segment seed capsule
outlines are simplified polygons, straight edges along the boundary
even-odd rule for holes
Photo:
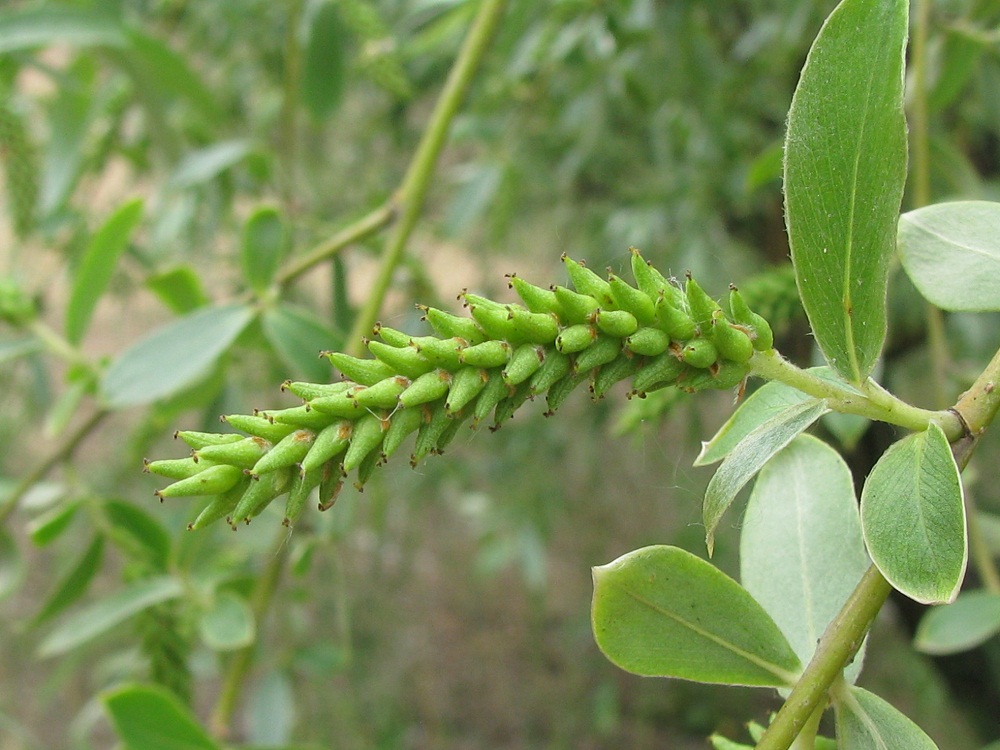
[[[577,292],[591,296],[599,302],[602,307],[611,308],[615,307],[609,283],[588,268],[583,263],[574,260],[564,253],[561,257],[565,266],[570,279]]]
[[[749,327],[752,333],[753,348],[758,351],[767,351],[773,348],[773,332],[769,323],[764,317],[750,310],[739,291],[735,287],[731,287],[730,300],[730,307],[735,321],[741,325]]]
[[[327,463],[346,449],[350,442],[352,436],[355,423],[349,420],[342,420],[327,427],[318,434],[300,463],[302,473],[310,473]]]
[[[339,395],[315,398],[308,402],[307,407],[335,418],[356,419],[365,413],[365,409],[360,406],[356,400],[346,393]]]
[[[652,357],[657,356],[666,352],[671,342],[671,337],[659,328],[643,327],[625,339],[624,346],[635,354]]]
[[[188,530],[198,530],[216,521],[230,516],[252,480],[249,476],[244,476],[240,481],[227,491],[216,496],[205,506],[192,523],[187,526]]]
[[[513,393],[499,402],[495,408],[494,413],[494,423],[490,430],[495,431],[501,427],[504,422],[511,418],[518,408],[533,395],[529,383],[522,383],[514,389]]]
[[[590,373],[585,371],[573,374],[569,374],[549,387],[546,395],[547,409],[546,415],[553,414],[578,385],[590,377]]]
[[[443,338],[461,338],[472,344],[477,344],[487,340],[487,336],[473,319],[459,316],[434,308],[417,305],[424,313],[424,317],[437,335]]]
[[[530,390],[533,395],[545,392],[555,383],[570,373],[572,368],[572,360],[568,355],[549,349],[546,353],[541,366],[532,376],[529,382]]]
[[[365,486],[373,474],[375,469],[381,463],[381,454],[377,451],[372,451],[364,457],[357,468],[354,486],[359,492],[363,492]]]
[[[319,493],[318,510],[322,512],[332,508],[344,484],[343,479],[344,474],[342,466],[338,464],[335,466],[328,466],[329,472],[324,474],[319,487]]]
[[[243,439],[243,436],[235,433],[211,433],[191,431],[178,431],[174,433],[174,437],[182,440],[190,447],[195,450],[202,448],[209,445],[215,445],[236,442]]]
[[[456,337],[445,339],[440,339],[431,336],[414,338],[411,343],[421,356],[435,367],[442,368],[452,371],[457,370],[461,365],[460,352],[468,346],[468,342],[464,339]]]
[[[594,343],[598,334],[595,326],[588,324],[579,324],[566,327],[560,332],[555,341],[556,350],[565,354],[580,352]]]
[[[640,368],[643,361],[641,357],[637,357],[626,351],[621,353],[618,358],[600,368],[595,376],[592,388],[592,393],[595,400],[602,398],[611,387],[618,382],[635,374]]]
[[[519,337],[527,342],[537,344],[551,344],[556,338],[559,332],[559,319],[550,313],[535,313],[514,309],[510,311],[511,320]]]
[[[516,386],[530,378],[541,366],[545,358],[545,351],[543,347],[528,343],[520,346],[516,349],[510,361],[502,373],[505,381],[511,386]]]
[[[305,401],[309,401],[315,398],[339,395],[345,393],[356,384],[350,381],[339,381],[334,383],[322,384],[286,381],[282,386],[282,390],[287,390]]]
[[[296,471],[290,466],[276,471],[270,472],[251,482],[234,509],[230,518],[230,522],[234,530],[239,522],[249,523],[250,519],[260,514],[271,501],[288,491]]]
[[[510,305],[503,304],[482,296],[471,293],[466,290],[459,295],[459,299],[463,300],[464,304],[470,308],[492,309],[498,312],[509,312]]]
[[[697,368],[707,368],[718,360],[719,355],[716,347],[710,340],[703,338],[698,338],[688,341],[681,350],[681,359],[686,363]]]
[[[640,324],[646,326],[651,325],[656,319],[653,301],[643,292],[633,287],[616,275],[610,273],[609,280],[610,291],[616,306],[622,310],[626,310],[633,314]]]
[[[399,404],[405,408],[409,408],[434,401],[447,395],[452,379],[451,373],[445,370],[439,369],[427,373],[414,380],[411,384],[399,397]]]
[[[622,342],[618,339],[603,335],[599,335],[595,342],[586,349],[576,355],[574,366],[577,372],[585,373],[595,368],[600,367],[614,360],[622,351]]]
[[[562,286],[554,286],[553,292],[565,312],[565,316],[561,320],[566,324],[581,324],[591,322],[594,314],[600,309],[600,303],[594,297],[574,291]]]
[[[448,415],[450,420],[449,424],[444,429],[439,436],[432,451],[439,455],[443,453],[445,449],[454,439],[458,434],[460,430],[471,414],[471,410],[462,410]]]
[[[211,460],[200,461],[191,456],[181,459],[170,459],[153,461],[143,460],[143,470],[148,473],[152,473],[170,479],[184,479],[198,474],[214,464]]]
[[[638,287],[654,304],[661,293],[665,293],[667,288],[671,286],[670,282],[650,263],[644,259],[636,248],[630,248],[631,256],[631,268]]]
[[[753,344],[745,331],[739,328],[731,326],[721,311],[717,311],[713,316],[712,325],[713,333],[712,338],[721,356],[726,359],[742,363],[748,361],[754,352]]]
[[[294,432],[296,428],[291,425],[276,423],[262,417],[245,415],[230,415],[221,417],[221,420],[234,428],[250,435],[262,438],[272,443],[276,443],[288,435]]]
[[[413,453],[411,454],[410,463],[413,468],[435,448],[440,437],[453,421],[443,408],[433,410],[430,420],[420,426],[417,435]]]
[[[358,420],[354,427],[350,443],[345,454],[343,464],[344,471],[348,472],[358,467],[365,456],[376,450],[381,443],[389,426],[390,421],[374,414],[369,413]]]
[[[489,375],[487,371],[480,368],[464,367],[454,374],[445,405],[446,410],[450,413],[459,411],[475,398],[485,387],[489,380]]]
[[[649,360],[635,376],[633,380],[633,389],[640,394],[649,393],[664,387],[675,385],[678,378],[687,366],[682,362],[671,352],[667,352]]]
[[[415,348],[407,345],[398,349],[377,341],[370,341],[367,348],[377,359],[390,367],[396,374],[400,374],[412,380],[434,369],[434,365],[427,361]],[[366,383],[366,385],[374,385],[374,383]]]
[[[206,460],[217,463],[223,463],[242,468],[250,468],[272,447],[271,443],[259,437],[249,437],[236,442],[222,445],[207,446],[195,452],[194,456],[197,461]]]
[[[161,499],[165,498],[203,496],[214,495],[224,493],[240,481],[243,475],[242,469],[234,466],[221,464],[209,467],[195,475],[175,482],[154,493]]]
[[[539,287],[529,283],[514,274],[508,276],[510,285],[522,300],[531,313],[547,313],[556,315],[560,319],[564,318],[565,313],[555,294],[552,290]]]
[[[514,344],[523,343],[525,340],[519,332],[512,319],[511,312],[504,308],[477,306],[471,306],[471,314],[489,336],[496,340],[506,340]]]
[[[689,370],[678,382],[678,387],[689,393],[693,393],[707,389],[724,390],[739,385],[749,371],[749,367],[744,363],[739,363],[723,359],[717,366],[707,369],[699,369]]]
[[[505,341],[498,341],[494,340],[480,343],[463,349],[459,354],[459,361],[466,365],[488,369],[499,367],[504,365],[510,360],[513,350],[510,344]]]
[[[499,402],[510,394],[510,388],[503,378],[501,373],[495,371],[490,374],[489,381],[475,402],[473,413],[473,421],[474,425],[482,421],[496,406]]]
[[[259,412],[258,415],[275,423],[292,426],[297,429],[307,429],[318,431],[329,425],[332,421],[331,415],[317,411],[306,405],[279,410]]]
[[[697,332],[696,324],[690,314],[677,305],[672,297],[662,293],[655,303],[655,308],[657,316],[657,326],[673,338],[681,341],[693,338]]]
[[[258,476],[284,468],[298,463],[304,459],[316,439],[316,433],[309,430],[297,430],[274,445],[272,449],[260,458],[250,470],[251,475]]]
[[[409,434],[416,431],[425,420],[425,416],[429,421],[429,414],[424,406],[407,409],[398,409],[391,415],[389,427],[386,431],[382,444],[382,453],[387,457],[391,456],[399,447]]]
[[[595,322],[602,332],[610,336],[621,339],[630,335],[638,329],[639,325],[636,317],[626,310],[606,310],[602,309],[596,315]]]
[[[373,334],[378,336],[386,345],[397,348],[406,347],[410,342],[412,337],[404,332],[384,326],[381,322],[377,322],[373,329]]]
[[[337,352],[325,352],[324,354],[335,368],[341,372],[346,378],[362,385],[371,385],[399,373],[387,364],[377,359],[361,359]]]
[[[323,479],[331,470],[330,465],[324,464],[308,472],[303,471],[294,476],[286,503],[283,525],[287,527],[291,527],[305,506],[305,502],[311,494],[320,484]]]
[[[398,402],[399,395],[411,384],[411,380],[402,376],[396,376],[385,380],[368,387],[361,388],[353,392],[351,396],[360,408],[379,408],[390,409],[395,407]]]
[[[701,330],[703,335],[707,335],[714,312],[721,309],[717,302],[705,293],[698,283],[689,276],[685,285],[685,290],[689,311],[694,322]]]

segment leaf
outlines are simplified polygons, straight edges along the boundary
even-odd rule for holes
[[[71,650],[100,635],[132,616],[152,606],[178,597],[185,592],[181,581],[167,575],[139,580],[114,594],[91,604],[64,621],[45,638],[39,648],[39,655],[43,657],[57,656]]]
[[[315,315],[287,303],[283,303],[265,312],[262,321],[264,334],[288,368],[314,382],[322,382],[330,378],[330,370],[326,361],[319,358],[319,352],[323,350],[339,350],[343,342],[343,336],[332,331]]]
[[[44,347],[39,339],[32,337],[28,337],[9,341],[0,342],[0,364],[18,359],[35,353],[44,350]]]
[[[120,687],[102,694],[102,700],[120,740],[127,750],[222,750],[201,726],[191,711],[166,689],[158,686],[133,684]]]
[[[99,570],[103,559],[104,537],[98,533],[79,559],[69,570],[62,579],[53,589],[38,612],[32,619],[32,624],[36,626],[49,620],[75,602],[86,593],[90,583]]]
[[[703,504],[703,519],[706,529],[706,544],[711,556],[714,546],[715,530],[722,516],[748,481],[763,467],[772,456],[783,448],[795,437],[829,410],[824,399],[809,399],[786,409],[761,424],[745,436],[727,456],[709,482]]]
[[[50,543],[60,536],[70,525],[81,505],[80,499],[75,499],[68,502],[61,503],[34,518],[26,526],[26,530],[36,546],[44,546]]]
[[[915,724],[907,717],[881,698],[859,687],[849,686],[834,695],[838,746],[842,750],[937,750],[935,743]]]
[[[764,608],[781,629],[802,663],[809,663],[821,636],[870,566],[863,539],[851,472],[837,452],[811,435],[799,435],[760,470],[742,524],[740,553],[742,585]],[[849,668],[849,681],[853,682],[860,671],[862,659],[857,657]]]
[[[936,655],[950,654],[968,650],[980,645],[1000,632],[1000,594],[980,590],[960,593],[952,604],[932,608],[921,618],[914,640],[914,646],[925,653]]]
[[[190,265],[179,265],[152,275],[146,279],[146,284],[169,309],[178,314],[187,314],[207,304],[209,300],[203,289],[200,278],[195,270]]]
[[[183,189],[206,183],[244,159],[249,152],[250,144],[245,140],[240,139],[220,142],[188,153],[175,168],[168,182],[170,188]]]
[[[967,564],[966,519],[961,479],[946,437],[940,427],[932,423],[928,430],[910,435],[892,445],[878,461],[865,482],[861,500],[861,516],[866,544],[873,561],[885,578],[899,591],[921,603],[945,603],[955,600],[963,579]]]
[[[88,327],[95,307],[111,279],[119,259],[126,248],[130,237],[142,216],[143,204],[142,199],[133,199],[119,207],[90,240],[75,272],[69,301],[67,306],[65,327],[67,339],[76,345],[81,341]]]
[[[785,212],[793,263],[802,301],[816,338],[829,364],[851,382],[862,384],[879,357],[886,332],[887,269],[895,246],[896,225],[906,176],[906,125],[903,110],[903,61],[908,19],[908,0],[843,0],[827,19],[809,53],[789,111],[785,150]]]
[[[711,683],[759,686],[785,686],[793,682],[801,665],[781,632],[761,606],[740,585],[708,563],[683,550],[666,546],[651,546],[631,552],[606,565],[594,568],[593,629],[597,645],[612,662],[627,671],[646,676],[666,676]]]
[[[0,527],[0,600],[11,594],[17,589],[24,576],[25,569],[24,560],[20,553],[16,541],[5,528]]]
[[[87,137],[95,112],[94,102],[96,96],[92,76],[81,73],[72,77],[72,85],[60,86],[48,106],[48,137],[43,141],[44,149],[37,213],[39,218],[50,216],[64,207],[77,182],[88,154]],[[69,72],[73,73],[78,66],[73,66]]]
[[[936,306],[948,311],[1000,311],[1000,244],[997,239],[1000,228],[1000,203],[981,201],[962,201],[932,205],[906,213],[900,216],[898,242],[900,258],[905,271],[922,295]]]
[[[259,293],[267,289],[271,284],[286,246],[286,232],[284,223],[279,212],[274,207],[264,207],[255,211],[249,218],[244,226],[241,258],[244,275],[250,287]]]
[[[204,377],[214,363],[231,345],[253,318],[254,311],[244,304],[204,309],[161,327],[123,352],[112,363],[104,375],[100,389],[102,397],[111,409],[148,404],[175,394]]]
[[[324,2],[318,6],[309,21],[309,36],[305,50],[302,75],[301,97],[310,114],[319,121],[336,110],[341,101],[344,88],[346,67],[346,49],[349,35],[341,20],[336,3]]]
[[[231,591],[221,591],[215,599],[211,608],[201,614],[198,624],[200,636],[205,645],[215,651],[227,651],[242,648],[253,643],[256,637],[256,627],[253,613],[245,599]]]
[[[120,47],[126,45],[126,39],[121,25],[115,18],[105,13],[62,5],[49,6],[0,13],[0,54],[30,49],[57,44],[68,44],[78,46],[97,46]]]
[[[290,740],[295,725],[296,713],[296,699],[288,674],[273,668],[256,681],[248,697],[246,715],[248,741],[256,745],[268,746],[276,749],[285,748]]]
[[[108,500],[101,504],[101,511],[107,526],[107,531],[112,541],[124,551],[130,559],[139,560],[150,565],[159,572],[167,570],[171,547],[171,537],[156,518],[144,510],[131,503],[119,500]]]

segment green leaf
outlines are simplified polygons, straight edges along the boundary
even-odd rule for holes
[[[0,601],[16,590],[23,578],[25,569],[24,562],[17,545],[16,541],[5,528],[0,527]]]
[[[865,539],[871,559],[889,583],[906,595],[921,603],[945,603],[955,600],[963,579],[967,564],[966,519],[961,479],[946,437],[938,425],[932,424],[926,431],[910,435],[892,445],[880,459],[870,473],[862,491],[861,516]]]
[[[71,78],[73,84],[59,87],[48,106],[48,137],[43,141],[44,149],[37,213],[40,218],[50,216],[64,207],[78,180],[88,153],[87,138],[92,121],[96,113],[94,83],[85,72]]]
[[[249,218],[244,226],[241,258],[244,275],[250,287],[259,293],[267,289],[271,284],[286,246],[286,229],[280,214],[274,207],[264,207],[255,211]]]
[[[27,524],[26,529],[34,544],[38,546],[45,546],[60,536],[70,525],[81,505],[79,498],[70,501],[61,503],[34,518]]]
[[[189,153],[177,165],[168,183],[171,188],[182,189],[200,185],[210,181],[245,158],[249,152],[250,144],[245,140],[231,140],[217,143]]]
[[[134,615],[152,606],[180,596],[184,593],[184,587],[180,581],[167,575],[139,580],[112,595],[93,603],[64,621],[45,638],[39,648],[39,655],[43,657],[57,656],[73,649],[102,634]]]
[[[122,47],[127,43],[122,27],[116,19],[105,13],[62,5],[50,5],[31,9],[0,12],[0,54],[58,44],[66,44],[78,46],[97,46]]]
[[[74,275],[72,288],[66,311],[65,331],[69,341],[75,344],[80,342],[88,327],[96,304],[107,288],[119,259],[126,248],[130,237],[142,216],[143,204],[142,199],[134,199],[120,206],[90,240]]]
[[[740,553],[742,585],[765,609],[781,629],[802,663],[809,663],[819,639],[870,565],[865,549],[851,472],[835,450],[811,435],[800,435],[768,462],[758,475],[742,524]],[[848,680],[855,681],[863,660],[857,657],[848,669]]]
[[[198,626],[202,641],[213,651],[227,651],[242,648],[253,643],[256,637],[256,627],[253,613],[244,598],[231,591],[221,591],[215,599],[210,609],[206,610],[199,619]]]
[[[302,74],[301,96],[304,104],[312,116],[320,120],[330,115],[339,106],[344,89],[346,65],[346,51],[349,35],[340,18],[336,3],[326,2],[318,6],[309,21],[309,36],[305,51]]]
[[[207,304],[209,300],[203,289],[200,278],[195,270],[190,265],[181,265],[156,273],[146,279],[146,286],[172,311],[178,314],[187,314]]]
[[[908,20],[908,0],[843,0],[827,19],[809,53],[789,111],[785,151],[785,212],[793,263],[802,300],[816,338],[829,364],[851,382],[862,384],[879,357],[886,332],[887,269],[895,246],[896,227],[906,174],[906,125],[903,110],[903,62]]]
[[[987,641],[1000,631],[1000,595],[989,591],[981,590],[960,593],[952,604],[933,608],[922,617],[914,639],[914,646],[925,653],[937,655],[957,653],[971,649]]]
[[[18,359],[25,356],[44,350],[44,347],[39,339],[32,337],[28,337],[10,341],[0,342],[0,364]]]
[[[102,694],[102,700],[118,735],[126,750],[222,750],[199,724],[194,714],[169,691],[159,686],[132,684]]]
[[[107,530],[111,540],[125,552],[131,559],[140,560],[161,572],[167,569],[171,546],[171,537],[163,526],[154,516],[132,503],[119,500],[108,500],[101,504],[101,512],[107,524]]]
[[[32,624],[36,626],[47,621],[64,610],[83,596],[88,589],[90,583],[100,568],[103,559],[104,539],[102,535],[97,534],[82,555],[53,589],[38,612],[32,619]]]
[[[809,399],[789,407],[762,423],[745,436],[727,456],[709,482],[703,504],[703,519],[706,529],[706,542],[710,555],[713,551],[715,530],[722,516],[735,499],[738,493],[772,456],[783,448],[795,437],[829,410],[825,400]]]
[[[911,280],[924,297],[940,308],[951,311],[1000,311],[1000,203],[981,201],[963,201],[932,205],[903,214],[899,221],[898,247],[902,264]]]
[[[314,382],[322,382],[330,378],[330,368],[326,361],[319,358],[319,352],[325,350],[339,350],[343,343],[343,336],[332,331],[315,315],[287,303],[283,303],[264,312],[262,321],[264,334],[274,349],[289,369]]]
[[[101,383],[101,395],[110,408],[119,408],[148,404],[175,394],[204,377],[217,360],[231,345],[253,318],[255,312],[244,304],[204,309],[161,327],[123,352],[108,368]]]
[[[631,552],[606,565],[594,568],[593,629],[597,645],[612,662],[627,671],[646,676],[666,676],[711,683],[759,686],[785,686],[793,683],[800,664],[789,644],[768,614],[740,585],[708,563],[681,549],[665,546],[651,546]]]
[[[907,717],[881,698],[859,687],[849,686],[834,694],[838,747],[842,750],[937,750],[935,743],[915,724]]]

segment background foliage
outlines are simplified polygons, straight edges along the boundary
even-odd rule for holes
[[[372,235],[302,274],[287,272],[341,229],[389,199],[399,183],[479,3],[448,0],[289,0],[282,2],[8,2],[0,13],[0,145],[4,174],[1,256],[0,609],[0,725],[12,748],[108,746],[111,729],[105,708],[137,697],[108,691],[135,680],[158,683],[229,739],[265,746],[307,742],[344,747],[697,747],[717,727],[737,736],[750,693],[631,678],[604,661],[592,643],[588,620],[589,568],[645,544],[669,542],[700,552],[698,499],[709,474],[690,468],[698,438],[708,435],[731,406],[727,394],[681,405],[575,399],[552,421],[528,412],[496,435],[457,441],[448,460],[378,472],[362,496],[348,488],[332,513],[307,513],[290,534],[270,512],[235,537],[222,527],[186,533],[195,509],[181,501],[155,506],[141,458],[178,450],[160,437],[178,426],[200,430],[224,414],[284,403],[275,386],[286,378],[327,379],[316,350],[342,348],[374,275],[383,236]],[[774,307],[767,316],[785,323],[782,351],[812,356],[787,273],[779,178],[784,118],[805,52],[833,2],[562,1],[511,4],[454,127],[381,318],[399,329],[419,331],[413,300],[444,305],[464,286],[502,296],[504,271],[541,281],[561,279],[560,252],[622,270],[632,243],[665,271],[693,270],[717,294],[732,280]],[[914,179],[907,200],[997,197],[997,3],[986,0],[931,2],[926,186]],[[888,645],[872,650],[865,680],[920,721],[942,748],[970,748],[995,738],[1000,662],[994,641],[968,658],[930,661],[906,648],[915,614],[902,601],[876,633]],[[889,347],[882,378],[902,396],[931,405],[962,386],[994,345],[996,318],[955,314],[939,321],[907,302],[905,279],[894,272]],[[893,436],[830,423],[860,476]],[[716,558],[735,569],[735,537],[720,527]],[[996,484],[974,485],[982,508],[998,509]],[[186,377],[164,374],[178,360]],[[274,599],[263,595],[278,570]]]

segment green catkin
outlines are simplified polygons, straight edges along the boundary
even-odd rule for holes
[[[471,314],[484,330],[492,339],[509,341],[513,344],[523,343],[525,340],[518,331],[513,321],[510,310],[503,308],[498,308],[475,305],[470,307]]]
[[[518,335],[527,342],[537,344],[550,344],[554,342],[560,330],[559,321],[552,313],[535,313],[514,309],[510,313],[511,320]]]
[[[392,347],[399,348],[409,345],[412,338],[409,334],[384,326],[381,322],[377,322],[373,329],[373,334],[377,336],[387,345]]]
[[[356,384],[351,381],[339,381],[334,383],[320,384],[301,382],[285,381],[280,390],[286,390],[305,401],[309,401],[315,398],[340,395],[345,393]]]
[[[468,341],[471,346],[488,340],[486,335],[474,320],[466,317],[459,316],[431,307],[419,305],[417,306],[424,314],[424,318],[439,337],[446,338],[461,338]]]
[[[155,492],[161,500],[165,498],[206,496],[224,493],[238,483],[244,475],[243,470],[237,467],[223,464],[211,466],[193,476],[179,480]]]
[[[688,276],[685,286],[685,290],[689,311],[692,318],[701,331],[702,335],[709,336],[709,328],[714,312],[721,309],[717,302],[708,295],[694,279]]]
[[[642,327],[624,340],[624,346],[635,354],[652,357],[662,354],[668,350],[671,342],[671,336],[658,328]]]
[[[657,319],[657,326],[673,338],[680,341],[686,340],[695,336],[697,332],[697,327],[691,315],[676,304],[674,300],[666,294],[661,294],[655,304]]]
[[[297,519],[305,505],[306,501],[311,494],[320,484],[324,478],[331,470],[330,464],[326,463],[310,471],[301,471],[293,477],[292,484],[286,502],[283,525],[290,528]]]
[[[296,472],[293,467],[289,466],[279,470],[270,472],[259,477],[251,482],[234,509],[230,517],[230,525],[235,529],[238,523],[243,522],[248,524],[250,520],[258,515],[276,498],[288,491],[291,485]]]
[[[660,295],[666,292],[671,283],[662,274],[643,258],[636,248],[630,248],[632,273],[638,287],[654,304]]]
[[[446,339],[440,339],[428,336],[424,337],[414,338],[411,343],[421,356],[436,367],[454,371],[462,366],[460,354],[469,345],[468,341],[459,337],[454,337]]]
[[[382,441],[389,425],[389,421],[380,415],[373,413],[368,413],[355,423],[351,439],[344,457],[343,466],[345,472],[349,472],[359,466],[364,457],[378,448]]]
[[[541,366],[532,376],[529,382],[530,390],[533,395],[541,394],[554,384],[559,381],[571,372],[573,363],[569,356],[558,351],[550,349],[546,353]]]
[[[264,455],[258,460],[250,470],[251,475],[257,476],[282,469],[297,464],[304,459],[313,445],[316,438],[316,433],[310,430],[297,430],[277,443]]]
[[[315,398],[308,402],[307,407],[333,417],[348,419],[357,419],[365,413],[365,409],[360,406],[355,399],[346,393],[337,395]]]
[[[640,394],[645,394],[676,383],[677,379],[687,366],[669,351],[649,360],[635,376],[633,380],[634,391]]]
[[[459,411],[474,399],[485,387],[489,379],[488,371],[479,368],[469,367],[464,367],[454,374],[445,405],[446,410],[451,413]]]
[[[490,374],[489,381],[475,402],[473,414],[473,425],[478,424],[490,414],[499,402],[510,395],[510,388],[503,378],[500,372],[495,371]]]
[[[431,453],[435,448],[439,439],[445,431],[454,421],[443,408],[439,408],[432,411],[431,419],[420,425],[417,435],[413,452],[410,458],[411,467],[416,467],[422,459]]]
[[[556,295],[551,289],[544,289],[529,283],[514,274],[510,274],[508,278],[510,287],[514,289],[531,313],[547,313],[556,315],[561,320],[565,318],[565,312]]]
[[[656,319],[654,303],[645,293],[627,283],[615,274],[609,274],[609,281],[610,291],[617,307],[632,313],[642,326],[652,325]]]
[[[223,463],[243,468],[250,469],[264,455],[271,449],[272,444],[260,437],[249,437],[236,442],[222,445],[207,446],[194,452],[193,458],[198,461],[208,460],[210,462]]]
[[[446,370],[438,369],[427,373],[414,380],[411,384],[399,397],[399,405],[405,408],[409,408],[432,402],[445,396],[451,384],[452,374]]]
[[[510,360],[513,352],[512,346],[506,341],[491,340],[465,348],[459,354],[459,359],[462,364],[481,368],[490,369],[503,366]]]
[[[594,272],[586,267],[583,262],[574,260],[564,253],[561,257],[571,281],[577,292],[592,297],[598,301],[602,307],[613,309],[615,305],[611,292],[610,284]]]
[[[618,339],[600,334],[592,345],[576,355],[574,365],[576,371],[585,373],[609,363],[622,353],[622,342]]]
[[[209,433],[193,431],[177,431],[173,434],[175,439],[179,438],[190,447],[195,450],[211,445],[216,445],[241,441],[245,436],[235,433]]]
[[[379,382],[371,386],[359,388],[351,393],[351,397],[360,408],[375,408],[390,409],[396,406],[400,394],[411,384],[411,380],[403,376],[396,376]]]
[[[387,364],[377,359],[361,359],[337,352],[323,352],[335,368],[343,374],[345,378],[359,384],[369,386],[394,375],[400,374]]]
[[[253,480],[248,476],[244,476],[231,488],[225,492],[215,496],[209,503],[198,515],[192,523],[188,524],[187,529],[192,531],[200,529],[214,522],[231,516],[239,501]]]
[[[280,410],[258,412],[258,415],[274,423],[292,426],[297,429],[308,429],[316,431],[323,429],[332,422],[332,417],[328,414],[319,412],[304,405]]]
[[[752,333],[752,347],[758,351],[767,351],[773,348],[774,336],[770,324],[761,316],[750,310],[742,296],[735,286],[731,286],[730,299],[730,308],[735,322],[749,328]]]
[[[545,358],[545,351],[544,347],[528,343],[520,346],[516,349],[510,361],[501,373],[508,386],[516,386],[530,378],[542,365]]]
[[[276,443],[296,430],[295,426],[272,422],[264,417],[247,415],[229,415],[221,417],[221,420],[236,429],[249,435],[262,438],[272,443]]]
[[[589,370],[584,372],[572,373],[564,377],[549,387],[546,396],[547,410],[545,415],[550,416],[563,404],[565,400],[579,385],[590,377]]]
[[[186,479],[200,473],[214,464],[211,460],[200,461],[192,456],[180,459],[170,459],[153,461],[143,460],[143,471],[174,480]]]
[[[592,345],[597,338],[598,334],[596,327],[589,324],[575,324],[562,329],[555,341],[556,350],[565,354],[570,354],[582,351]]]
[[[622,352],[617,358],[597,371],[592,387],[592,393],[595,400],[602,398],[612,386],[624,379],[632,376],[639,370],[642,365],[643,358],[633,355],[629,352]]]
[[[416,431],[425,420],[429,420],[430,415],[425,406],[406,409],[398,409],[391,415],[389,427],[386,431],[381,448],[383,455],[387,458],[393,454],[410,434]]]
[[[378,341],[369,341],[368,346],[369,351],[380,361],[388,365],[394,375],[402,375],[412,380],[434,369],[434,365],[421,356],[415,348],[408,345],[399,348],[393,347]],[[365,385],[374,385],[374,383],[365,383]]]
[[[610,336],[621,339],[626,337],[638,330],[639,324],[635,316],[625,310],[607,310],[601,309],[595,317],[595,323],[602,332]]]
[[[712,338],[721,356],[726,359],[742,363],[748,361],[752,355],[754,350],[750,337],[743,329],[732,326],[726,319],[723,311],[717,311],[713,316],[711,325],[713,330]]]
[[[343,420],[330,425],[319,433],[300,463],[301,471],[305,473],[311,473],[344,451],[350,443],[355,423],[349,420]]]
[[[593,317],[600,308],[600,303],[594,297],[574,291],[562,286],[553,286],[553,292],[563,309],[565,314],[561,319],[564,324],[580,324],[592,322]]]
[[[682,360],[687,364],[697,368],[707,368],[716,362],[719,356],[718,350],[713,342],[705,338],[697,338],[689,341],[682,347],[680,355]]]
[[[319,487],[318,498],[318,510],[322,512],[330,509],[335,503],[344,484],[344,472],[341,463],[331,467],[321,480]]]

